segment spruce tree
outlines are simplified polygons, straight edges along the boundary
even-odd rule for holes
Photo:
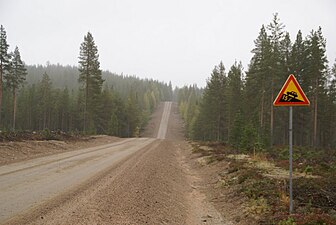
[[[326,55],[326,41],[322,34],[322,30],[320,26],[318,31],[312,31],[306,41],[308,46],[307,50],[308,52],[307,59],[306,59],[308,63],[307,68],[306,74],[310,82],[310,88],[309,93],[312,99],[311,100],[312,105],[311,110],[311,114],[312,118],[311,121],[313,121],[312,126],[313,133],[312,134],[312,141],[311,145],[316,148],[318,144],[317,134],[318,130],[318,101],[319,97],[325,93],[325,85],[327,78],[327,65],[328,61]]]
[[[0,126],[1,124],[1,119],[2,105],[3,87],[3,78],[5,71],[9,70],[8,69],[9,63],[9,59],[10,57],[8,53],[8,49],[9,45],[7,43],[7,37],[6,32],[3,26],[1,24],[0,29]]]
[[[90,124],[90,129],[95,129],[94,122],[97,122],[97,117],[100,100],[101,93],[102,89],[102,85],[104,81],[102,78],[102,73],[100,69],[99,56],[97,47],[95,44],[92,34],[89,31],[84,37],[84,42],[80,45],[79,68],[79,82],[83,84],[85,96],[84,97],[84,117],[83,132],[86,133],[88,128],[88,124]]]
[[[227,101],[226,97],[227,91],[226,89],[227,85],[227,79],[224,66],[221,61],[220,64],[213,69],[211,76],[207,82],[207,85],[204,91],[200,106],[200,113],[198,117],[193,122],[195,125],[194,133],[197,139],[209,140],[224,141],[228,141]]]
[[[285,26],[281,23],[277,13],[274,16],[272,21],[267,27],[271,34],[269,36],[272,48],[270,64],[268,65],[271,71],[270,75],[271,77],[271,93],[269,101],[270,101],[270,145],[273,146],[274,126],[274,108],[273,103],[275,96],[274,90],[280,88],[275,85],[280,84],[283,77],[283,57],[281,54],[281,43],[285,36],[283,31]]]
[[[266,144],[270,142],[268,137],[269,131],[268,127],[266,125],[270,120],[269,113],[267,109],[270,104],[271,92],[272,80],[271,78],[272,68],[270,67],[272,50],[270,38],[267,33],[264,25],[262,25],[259,34],[257,38],[254,42],[256,47],[250,52],[254,53],[250,62],[248,70],[246,74],[246,84],[244,92],[246,103],[243,108],[244,115],[246,115],[246,120],[255,122],[250,126],[254,126],[254,130],[258,130],[259,137],[263,137],[266,143],[263,144]]]
[[[238,134],[234,132],[238,130],[234,128],[237,124],[237,119],[239,122],[240,117],[237,117],[237,114],[241,115],[242,103],[244,100],[242,94],[243,84],[242,80],[243,72],[243,68],[241,62],[239,63],[235,62],[230,69],[228,73],[227,97],[228,105],[227,110],[228,116],[227,114],[228,119],[229,141],[230,143],[234,142],[236,142],[231,139],[237,140],[235,136]]]
[[[302,32],[299,30],[297,34],[296,39],[292,47],[291,56],[290,72],[288,73],[293,74],[294,74],[296,78],[299,82],[301,87],[305,90],[306,88],[302,86],[305,83],[303,74],[306,68],[306,52],[307,52],[306,48],[306,44],[303,40],[302,36]]]
[[[281,42],[281,54],[283,63],[283,67],[282,76],[285,80],[290,73],[290,72],[292,64],[292,59],[291,55],[292,51],[292,44],[290,38],[290,36],[288,32],[287,31],[284,38]]]
[[[6,81],[6,86],[10,89],[12,90],[13,98],[13,130],[15,130],[16,118],[16,104],[17,90],[19,89],[20,85],[22,85],[26,78],[27,73],[26,70],[25,66],[22,60],[21,59],[20,53],[18,48],[17,45],[14,51],[11,55],[11,60],[9,64],[9,69],[8,73],[5,73],[4,78]]]
[[[38,107],[39,105],[38,112],[39,117],[38,120],[40,121],[39,125],[40,123],[39,129],[41,130],[50,129],[51,120],[51,116],[50,116],[52,109],[53,102],[52,99],[52,83],[50,78],[48,74],[45,72],[42,79],[39,84],[39,89],[38,98],[39,102]]]
[[[326,113],[326,125],[329,129],[324,129],[328,132],[325,138],[326,139],[324,145],[329,147],[331,148],[335,148],[336,146],[336,128],[335,130],[336,124],[336,60],[331,70],[331,74],[332,76],[329,87],[328,94],[328,106],[329,104],[328,110]]]

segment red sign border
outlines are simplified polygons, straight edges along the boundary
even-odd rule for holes
[[[273,103],[274,106],[309,106],[310,104],[310,102],[303,91],[301,87],[297,81],[293,74],[290,74],[280,91],[275,100]],[[280,100],[286,89],[291,81],[292,81],[300,93],[303,98],[304,101],[302,102],[280,102]]]

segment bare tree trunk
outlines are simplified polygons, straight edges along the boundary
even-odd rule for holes
[[[303,113],[300,113],[301,122],[300,125],[301,129],[300,130],[300,145],[303,146],[304,144],[303,145],[304,141],[304,131],[303,133],[304,129],[304,125],[305,119]]]
[[[273,135],[274,131],[273,133],[274,123],[274,111],[273,104],[274,96],[273,89],[272,87],[271,100],[271,108],[270,123],[270,145],[272,148],[273,144]]]
[[[273,106],[274,96],[274,78],[272,74],[271,85],[271,97],[270,102],[271,100],[270,104],[271,108],[270,109],[270,147],[273,147],[273,136],[274,120],[274,110]]]
[[[260,126],[259,130],[260,130],[258,135],[258,139],[260,139],[260,137],[264,136],[264,96],[265,94],[264,85],[262,85],[262,90],[261,103],[260,118]]]
[[[1,121],[2,123],[1,119],[2,105],[2,101],[3,89],[2,87],[3,83],[2,85],[3,75],[3,63],[1,60],[0,67],[0,128],[1,126]]]
[[[88,91],[88,82],[86,85],[85,100],[84,115],[84,126],[83,130],[84,134],[86,134],[86,130],[87,116],[87,107]]]
[[[43,124],[43,129],[46,129],[46,123],[47,117],[47,113],[46,109],[44,109],[44,113]]]
[[[17,89],[13,88],[13,131],[15,131],[16,121],[16,90]]]
[[[85,100],[84,115],[84,124],[83,131],[85,135],[86,133],[86,132],[87,126],[86,128],[87,122],[87,108],[88,102],[89,86],[89,72],[87,68],[86,80],[85,91]]]
[[[64,121],[65,119],[64,118],[65,116],[64,109],[62,110],[61,119],[61,126],[60,126],[62,131],[66,130],[64,128],[65,126]]]
[[[317,107],[318,109],[317,103],[318,95],[317,97],[318,93],[318,81],[316,78],[316,83],[314,103],[314,125],[313,142],[313,146],[316,147],[317,147]]]
[[[227,139],[226,137],[227,143],[229,143],[230,139],[231,129],[232,125],[231,127],[231,112],[229,111],[228,123],[227,132]]]
[[[48,113],[48,128],[49,130],[53,130],[55,128],[52,126],[51,119],[51,108]]]
[[[260,120],[260,127],[263,128],[263,120],[264,114],[263,116],[264,112],[264,92],[266,91],[262,90],[261,105]]]
[[[218,123],[217,136],[217,141],[221,140],[220,139],[220,124],[221,118],[220,120],[221,115],[219,113],[218,119]]]

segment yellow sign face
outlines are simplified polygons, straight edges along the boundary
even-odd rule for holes
[[[275,100],[273,104],[275,106],[309,106],[310,104],[309,100],[308,99],[295,78],[291,73],[286,81],[278,95]]]

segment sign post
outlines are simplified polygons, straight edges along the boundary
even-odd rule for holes
[[[293,193],[292,189],[293,183],[292,184],[293,168],[293,148],[292,150],[293,142],[293,125],[292,127],[293,121],[293,106],[308,106],[311,104],[295,78],[293,74],[290,74],[285,83],[281,89],[278,95],[273,103],[274,106],[289,106],[289,184],[290,204],[289,213],[292,214],[293,210]]]
[[[289,208],[290,215],[293,211],[293,199],[292,182],[292,173],[293,169],[292,162],[293,155],[292,144],[292,127],[293,113],[293,109],[291,105],[289,108],[289,156],[289,172],[290,188],[289,186],[290,194],[290,210]]]

